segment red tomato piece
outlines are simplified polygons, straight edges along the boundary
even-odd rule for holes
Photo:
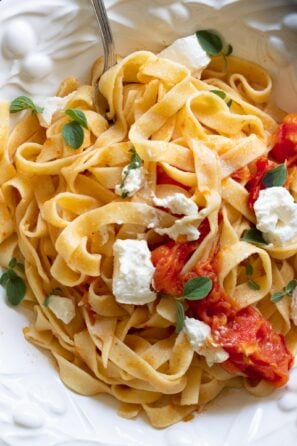
[[[288,115],[284,118],[282,123],[280,124],[273,137],[274,144],[270,154],[278,163],[282,163],[287,160],[288,162],[288,166],[297,165],[297,113],[293,113]]]
[[[206,236],[210,230],[208,219],[206,219],[199,225],[200,236],[198,240],[193,242],[179,243],[172,241],[160,246],[153,251],[151,256],[152,262],[156,268],[153,281],[155,290],[164,293],[177,296],[182,294],[183,286],[183,281],[180,274],[184,266],[200,243]]]
[[[184,265],[200,243],[200,238],[197,242],[181,243],[170,242],[155,249],[152,253],[152,260],[156,269],[154,277],[154,286],[157,291],[176,296],[182,295],[184,285],[189,279],[199,276],[207,276],[212,280],[213,284],[212,290],[207,297],[199,301],[187,301],[189,308],[189,315],[205,322],[211,327],[212,333],[217,343],[229,353],[229,359],[221,365],[231,373],[242,372],[252,380],[266,379],[276,387],[284,385],[288,379],[288,373],[293,364],[293,358],[286,345],[284,337],[274,331],[271,325],[261,314],[257,309],[251,306],[241,309],[236,304],[231,297],[220,288],[218,281],[218,261],[219,257],[216,253],[211,260],[198,263],[192,271],[182,276],[181,272]],[[200,231],[206,236],[207,232],[207,226],[205,222],[205,228]]]
[[[287,348],[284,337],[274,331],[271,325],[255,308],[250,306],[237,312],[225,326],[217,327],[213,333],[216,340],[229,354],[229,359],[224,365],[227,370],[232,371],[236,369],[244,373],[252,380],[264,379],[272,383],[275,387],[279,387],[285,384],[288,380],[288,372],[293,364],[293,358]]]
[[[251,306],[239,310],[235,302],[220,288],[217,279],[216,269],[211,262],[205,262],[197,265],[195,269],[196,275],[205,275],[211,278],[213,282],[213,287],[209,295],[201,301],[187,301],[193,316],[205,322],[211,327],[213,335],[217,343],[229,353],[229,359],[221,365],[229,372],[242,372],[252,380],[264,379],[270,382],[276,387],[284,385],[288,379],[288,372],[293,364],[293,358],[287,347],[283,336],[275,332],[270,324],[261,314],[258,310]],[[189,276],[183,279],[188,280]]]
[[[259,196],[260,190],[264,189],[264,186],[262,182],[263,177],[269,170],[273,169],[277,164],[269,160],[265,157],[260,157],[255,163],[255,171],[248,183],[246,184],[246,188],[249,192],[248,203],[249,207],[253,212],[253,207],[255,202]]]

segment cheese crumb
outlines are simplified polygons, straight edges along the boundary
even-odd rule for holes
[[[297,238],[297,205],[294,201],[293,197],[285,187],[271,187],[266,189],[261,190],[258,198],[254,204],[254,209],[257,220],[257,228],[261,231],[266,242],[271,243],[278,246],[282,246],[293,241]]]
[[[214,341],[211,335],[211,331],[209,326],[203,322],[199,320],[193,318],[185,317],[185,323],[184,330],[191,345],[194,351],[201,355],[205,357],[207,363],[210,367],[216,363],[221,363],[225,361],[229,358],[229,354]]]
[[[115,189],[115,193],[120,196],[130,197],[142,188],[144,184],[144,171],[143,167],[133,169],[129,169],[129,164],[123,168],[122,174],[122,184],[116,185]]]
[[[66,324],[68,324],[74,319],[75,315],[75,306],[72,300],[72,299],[64,297],[57,295],[51,295],[49,298],[48,308],[54,313],[57,318],[61,320]]]
[[[160,52],[158,56],[165,58],[183,65],[189,69],[194,77],[200,77],[201,73],[205,67],[209,64],[211,59],[209,57],[202,47],[201,47],[195,34],[175,40],[170,46],[169,46]]]
[[[188,241],[193,241],[199,239],[200,233],[196,226],[192,223],[198,223],[197,216],[198,218],[198,207],[195,202],[181,193],[176,193],[164,198],[159,198],[155,197],[153,200],[155,205],[161,207],[169,209],[173,214],[181,214],[186,216],[176,220],[172,226],[168,228],[157,228],[155,231],[161,235],[167,235],[171,238],[176,241],[181,236],[185,236]]]
[[[38,106],[44,109],[42,113],[38,113],[37,116],[39,120],[41,126],[46,128],[50,127],[54,113],[60,111],[64,109],[69,101],[73,97],[74,93],[72,93],[64,97],[58,97],[38,98],[33,101]]]
[[[113,283],[112,284],[113,293],[117,302],[127,304],[143,305],[155,300],[157,295],[151,289],[151,285],[155,269],[151,261],[151,253],[145,240],[131,240],[133,239],[122,240],[118,239],[113,245],[114,263]]]

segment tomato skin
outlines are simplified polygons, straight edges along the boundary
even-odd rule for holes
[[[297,113],[293,113],[287,115],[283,120],[283,122],[281,123],[273,136],[273,140],[274,144],[272,150],[269,152],[273,159],[279,163],[283,163],[287,160],[289,166],[297,165]]]
[[[255,172],[252,176],[248,183],[246,184],[246,188],[249,192],[248,203],[249,208],[253,211],[254,204],[259,196],[260,190],[264,189],[264,184],[263,186],[262,180],[265,174],[270,170],[276,167],[276,163],[267,159],[266,157],[260,157],[255,163]]]

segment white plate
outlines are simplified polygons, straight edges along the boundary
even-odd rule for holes
[[[265,400],[254,398],[242,391],[227,391],[191,422],[179,424],[163,430],[154,430],[141,418],[131,422],[116,416],[116,405],[109,397],[87,398],[72,393],[63,386],[51,360],[42,352],[24,341],[21,330],[27,323],[29,316],[20,310],[8,308],[1,289],[0,304],[0,446],[100,446],[109,445],[132,446],[264,446],[295,445],[297,436],[297,369],[293,371],[289,385]],[[115,37],[117,50],[122,56],[138,48],[158,51],[178,37],[189,34],[199,29],[212,28],[220,31],[233,46],[235,54],[257,61],[270,71],[274,80],[274,94],[278,104],[288,111],[297,111],[297,2],[292,0],[183,0],[107,0],[107,5]],[[33,96],[54,94],[60,79],[73,74],[86,82],[92,61],[101,53],[101,46],[98,40],[96,23],[89,0],[2,0],[0,4],[0,97],[13,98],[22,91]],[[19,38],[16,50],[20,54],[16,60],[12,54],[15,50],[8,41],[8,29],[13,39]],[[28,81],[28,65],[32,80]]]

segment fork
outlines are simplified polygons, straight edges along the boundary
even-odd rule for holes
[[[99,26],[99,29],[103,45],[104,55],[104,61],[103,70],[100,76],[106,71],[110,68],[116,64],[117,60],[116,61],[115,47],[113,38],[108,18],[106,9],[103,0],[92,0],[92,4],[94,9]],[[95,107],[98,112],[102,113],[103,103],[103,97],[99,90],[98,85],[99,77],[95,83],[95,87],[93,99]]]

